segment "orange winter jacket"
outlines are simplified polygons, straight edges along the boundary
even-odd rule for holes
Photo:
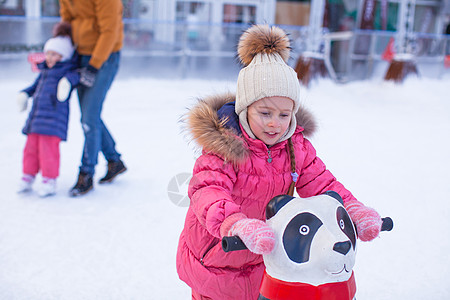
[[[123,43],[123,25],[122,18],[123,8],[121,0],[60,0],[60,13],[62,20],[71,24],[73,40],[78,52],[83,55],[88,55],[92,56],[89,64],[95,68],[99,69],[112,53],[121,50]]]

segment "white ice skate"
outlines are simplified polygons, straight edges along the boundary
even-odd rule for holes
[[[31,191],[32,190],[32,186],[34,182],[35,178],[34,176],[26,174],[24,174],[21,179],[19,185],[17,192],[20,193],[27,193]]]
[[[38,195],[41,197],[45,197],[53,195],[56,193],[56,179],[44,178],[43,179],[38,191]]]

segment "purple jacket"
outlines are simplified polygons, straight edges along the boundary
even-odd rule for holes
[[[208,98],[201,101],[186,116],[187,126],[194,139],[203,149],[203,153],[196,161],[188,191],[191,203],[186,216],[185,225],[180,237],[177,256],[177,270],[180,278],[197,292],[214,299],[257,299],[264,268],[262,256],[254,254],[247,250],[225,253],[221,247],[220,227],[224,219],[232,214],[240,212],[251,218],[265,220],[265,206],[274,196],[286,193],[292,180],[287,141],[281,142],[269,148],[261,141],[250,138],[244,131],[230,128],[218,115],[217,111],[225,104],[234,101],[234,95],[227,94]],[[317,195],[329,190],[334,190],[340,194],[344,202],[354,198],[350,192],[344,188],[326,168],[324,164],[316,155],[315,149],[305,137],[314,131],[315,123],[310,113],[301,107],[297,116],[297,129],[292,137],[295,153],[297,172],[299,176],[296,186],[299,196],[306,197]],[[231,123],[236,116],[228,116]],[[273,162],[267,162],[270,154]]]
[[[44,135],[57,136],[62,140],[66,140],[67,136],[69,109],[69,101],[61,102],[57,100],[57,86],[59,81],[62,77],[66,77],[72,85],[72,90],[79,82],[79,75],[76,70],[77,66],[77,54],[69,61],[60,62],[56,63],[54,67],[49,69],[45,62],[38,64],[38,67],[41,71],[38,77],[35,81],[33,85],[23,90],[31,97],[33,97],[33,104],[25,125],[22,131],[24,134],[35,133]]]

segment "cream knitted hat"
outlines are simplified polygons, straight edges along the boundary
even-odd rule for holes
[[[74,47],[70,38],[71,37],[65,36],[56,36],[58,37],[51,38],[45,43],[44,48],[44,52],[46,52],[50,50],[59,53],[62,57],[61,61],[63,61],[67,60],[71,58],[74,52]]]
[[[285,63],[289,59],[290,47],[290,43],[289,39],[284,31],[277,27],[270,27],[267,25],[254,25],[241,36],[238,47],[238,54],[241,61],[245,66],[238,75],[235,110],[239,118],[241,125],[249,136],[255,139],[256,138],[249,125],[247,118],[247,108],[253,103],[265,97],[280,96],[290,98],[294,103],[294,107],[290,125],[288,129],[278,142],[285,140],[292,136],[296,128],[296,120],[295,115],[299,108],[300,102],[300,84],[296,72]]]

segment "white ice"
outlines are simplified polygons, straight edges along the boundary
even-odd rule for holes
[[[83,141],[76,95],[72,95],[70,123],[68,141],[61,144],[61,165],[56,196],[40,199],[37,194],[17,195],[16,190],[21,173],[22,152],[26,137],[20,132],[28,114],[18,112],[15,101],[16,93],[32,83],[29,76],[23,79],[1,80],[2,105],[0,124],[0,299],[16,300],[173,299],[190,299],[190,290],[177,276],[175,264],[176,248],[187,208],[175,204],[168,198],[168,184],[174,176],[191,171],[198,152],[182,130],[180,118],[197,99],[210,94],[235,90],[235,81],[181,80],[161,80],[149,78],[121,78],[115,81],[104,105],[103,118],[117,141],[117,146],[129,170],[110,185],[95,185],[95,189],[84,197],[70,198],[67,193],[76,180]],[[315,82],[302,95],[302,102],[312,110],[321,127],[312,140],[320,157],[337,178],[362,202],[377,209],[381,215],[392,217],[395,223],[393,232],[384,232],[373,242],[359,243],[355,271],[358,300],[387,299],[397,300],[450,299],[450,174],[450,76],[439,79],[409,78],[400,86],[377,79],[339,85],[325,79]],[[100,157],[95,180],[103,176],[106,169],[104,158]],[[187,190],[184,184],[179,191],[182,195]]]

